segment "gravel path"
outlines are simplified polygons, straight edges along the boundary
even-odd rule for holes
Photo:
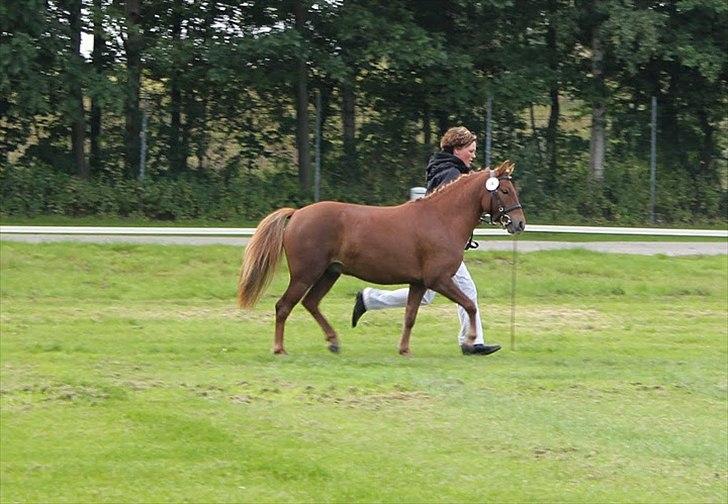
[[[519,252],[527,252],[562,249],[583,249],[600,252],[649,255],[662,254],[671,256],[694,255],[713,255],[728,254],[728,242],[575,242],[519,240],[517,246]],[[241,247],[248,242],[248,238],[224,237],[164,236],[68,235],[45,235],[11,234],[4,233],[0,236],[1,240],[35,243],[60,242],[111,243],[152,244],[179,245],[228,245]],[[511,240],[497,240],[495,241],[480,241],[479,251],[512,251],[513,244]]]

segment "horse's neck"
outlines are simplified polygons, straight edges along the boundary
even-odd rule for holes
[[[440,207],[439,211],[450,228],[456,239],[461,240],[465,243],[478,223],[481,212],[481,185],[477,174],[471,174],[467,179],[457,182],[455,186],[451,188],[448,195],[443,194],[437,201]]]

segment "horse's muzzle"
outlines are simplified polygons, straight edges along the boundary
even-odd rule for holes
[[[501,222],[507,231],[511,234],[516,234],[520,233],[525,230],[525,222],[522,220],[513,221],[511,218],[506,215],[502,218]],[[503,222],[503,218],[507,218],[507,222]]]

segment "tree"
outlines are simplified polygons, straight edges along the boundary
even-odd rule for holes
[[[549,86],[548,92],[549,98],[549,114],[545,137],[548,168],[551,176],[546,179],[551,181],[555,178],[558,168],[558,145],[559,123],[561,114],[560,99],[562,82],[561,67],[568,61],[565,54],[561,47],[566,46],[567,51],[572,49],[574,43],[566,35],[570,30],[564,25],[569,18],[563,14],[569,10],[569,6],[560,5],[559,0],[547,0],[545,11],[547,23],[545,38],[545,45],[546,57],[549,73],[547,81]]]
[[[146,175],[159,191],[201,184],[168,198],[186,202],[191,194],[209,191],[210,200],[236,201],[246,216],[261,198],[260,186],[274,179],[276,187],[295,187],[280,204],[302,204],[310,200],[311,97],[321,93],[324,140],[323,189],[325,196],[379,204],[402,201],[404,187],[423,182],[423,162],[435,147],[437,135],[454,124],[466,124],[483,138],[486,99],[494,97],[494,158],[514,158],[525,204],[575,216],[618,216],[616,199],[632,196],[631,188],[613,184],[621,174],[641,175],[649,148],[649,101],[656,95],[659,106],[658,184],[671,184],[678,176],[696,181],[694,190],[673,198],[701,215],[716,215],[728,204],[721,178],[725,137],[727,63],[723,49],[728,43],[728,10],[717,0],[577,0],[481,0],[403,0],[281,1],[89,0],[80,8],[82,0],[8,0],[0,4],[0,150],[11,165],[111,181],[138,176],[140,159],[141,97],[155,106],[148,108]],[[79,55],[80,30],[93,28],[94,48],[89,63]],[[593,119],[590,131],[574,129],[574,109]],[[231,196],[215,186],[221,179],[232,188],[244,178],[245,189]],[[611,183],[582,189],[589,176]],[[90,140],[89,163],[84,167],[84,135]],[[84,105],[90,103],[87,132]]]
[[[174,0],[172,5],[171,26],[171,60],[172,66],[169,79],[170,117],[168,156],[170,174],[183,174],[187,169],[188,139],[182,136],[186,128],[182,128],[182,111],[183,103],[182,96],[183,76],[186,64],[185,47],[181,40],[183,15],[185,14],[182,0]]]
[[[142,65],[141,58],[143,46],[143,34],[141,28],[141,15],[140,0],[125,0],[126,28],[126,37],[123,42],[126,54],[126,85],[125,108],[125,171],[128,178],[135,178],[139,175],[141,143],[140,137],[141,129],[141,121],[140,98]]]
[[[294,17],[294,27],[301,42],[301,46],[298,58],[295,86],[296,108],[296,143],[298,151],[298,163],[299,183],[302,191],[307,192],[311,189],[310,156],[310,138],[308,109],[309,105],[308,84],[308,53],[306,45],[306,7],[301,0],[293,0],[291,5]]]
[[[82,26],[82,0],[65,0],[65,5],[68,10],[68,15],[70,35],[70,49],[68,67],[68,77],[71,125],[71,146],[76,169],[76,174],[82,178],[88,178],[89,170],[86,161],[85,149],[86,129],[84,98],[82,83],[83,79],[83,57],[80,51]]]
[[[93,72],[92,76],[98,84],[105,80],[105,74],[107,67],[107,36],[104,25],[104,6],[102,0],[93,0],[92,11],[93,35],[93,48],[91,56]],[[102,94],[100,84],[98,88],[90,91],[91,102],[90,113],[90,134],[89,173],[100,173],[102,163],[101,146],[102,124]]]
[[[590,49],[590,77],[588,81],[588,99],[591,109],[590,143],[589,158],[589,172],[591,179],[597,182],[602,182],[604,175],[604,163],[607,144],[606,136],[607,92],[605,66],[605,46],[603,30],[603,25],[607,16],[604,5],[600,5],[598,0],[590,0],[584,3],[582,21],[584,28],[584,36]]]
[[[0,4],[0,119],[0,151],[6,159],[14,150],[24,147],[38,122],[36,118],[51,113],[50,92],[51,75],[55,67],[55,59],[51,60],[50,56],[58,50],[58,40],[47,35],[54,32],[50,28],[45,2],[41,0],[8,0]]]
[[[602,181],[604,177],[604,164],[606,144],[606,115],[607,111],[604,63],[604,48],[599,26],[593,27],[591,36],[593,92],[591,108],[592,112],[591,116],[589,170],[592,178],[598,182]]]

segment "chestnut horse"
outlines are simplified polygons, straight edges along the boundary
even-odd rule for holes
[[[525,217],[511,178],[514,164],[507,162],[494,169],[471,172],[440,188],[424,198],[393,207],[376,207],[327,201],[313,204],[300,209],[280,208],[262,220],[245,251],[238,286],[238,303],[240,307],[253,307],[269,283],[281,254],[285,249],[290,273],[289,285],[275,306],[276,317],[273,353],[284,354],[284,325],[293,307],[300,301],[322,328],[331,351],[339,352],[340,344],[337,334],[319,310],[319,303],[342,273],[376,284],[409,284],[409,292],[399,353],[408,356],[410,335],[422,297],[429,288],[464,307],[470,318],[469,340],[472,344],[476,336],[475,320],[476,306],[456,285],[452,278],[463,259],[463,248],[485,212],[512,234],[524,231]]]

